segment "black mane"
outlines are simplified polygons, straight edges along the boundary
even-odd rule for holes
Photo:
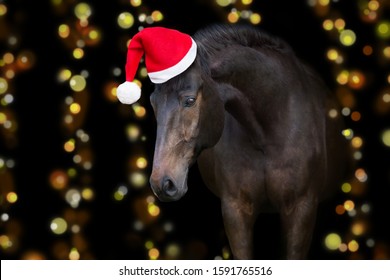
[[[227,48],[229,46],[236,45],[240,45],[257,49],[265,49],[281,53],[288,53],[293,51],[288,44],[278,37],[272,36],[263,31],[251,26],[244,25],[215,24],[196,32],[193,37],[197,44],[200,55],[212,55]]]

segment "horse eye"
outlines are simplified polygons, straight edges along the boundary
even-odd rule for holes
[[[190,107],[194,105],[196,101],[196,98],[190,97],[191,98],[187,98],[184,103],[184,107]]]

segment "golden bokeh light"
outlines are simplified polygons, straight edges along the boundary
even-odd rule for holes
[[[325,246],[330,250],[337,250],[342,242],[341,239],[340,235],[336,233],[329,233],[325,238]]]
[[[134,24],[134,17],[131,13],[127,12],[124,12],[120,13],[117,19],[117,22],[120,27],[124,29],[128,29],[132,27]]]
[[[86,85],[86,79],[81,75],[73,75],[69,81],[69,84],[72,90],[78,92],[82,91],[85,89]]]

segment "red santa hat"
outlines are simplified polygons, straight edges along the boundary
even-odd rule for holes
[[[185,71],[193,62],[196,57],[197,47],[195,41],[188,35],[175,30],[161,27],[151,27],[145,28],[134,36],[131,40],[128,47],[127,60],[125,68],[126,72],[126,81],[117,87],[117,96],[121,103],[127,104],[131,104],[137,101],[141,95],[141,88],[133,81],[135,77],[142,56],[145,55],[145,64],[150,80],[154,83],[158,84],[163,83]]]

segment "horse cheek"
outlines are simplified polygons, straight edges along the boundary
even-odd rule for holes
[[[182,129],[184,137],[185,142],[189,143],[190,142],[198,136],[199,132],[199,116],[200,112],[199,110],[199,106],[195,106],[197,107],[191,108],[191,111],[187,112],[186,113],[183,119],[183,129]]]

